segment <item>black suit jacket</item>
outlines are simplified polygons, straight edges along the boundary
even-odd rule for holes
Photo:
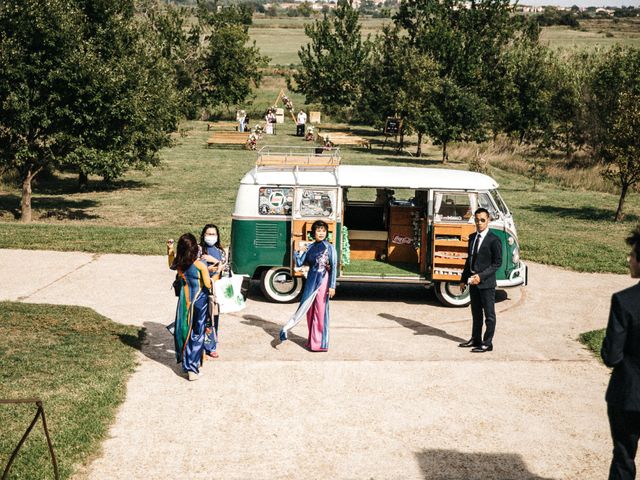
[[[606,334],[601,351],[601,355],[605,364],[613,369],[606,395],[606,401],[611,405],[622,410],[635,411],[640,411],[640,284],[631,287],[614,294],[612,298]]]
[[[477,287],[481,289],[496,288],[496,272],[500,267],[502,263],[502,245],[499,237],[489,230],[486,235],[479,248],[475,265],[475,271],[479,274],[481,282]],[[471,270],[472,250],[477,232],[470,235],[468,245],[468,254],[462,274],[461,282],[467,283],[468,278],[473,274]]]

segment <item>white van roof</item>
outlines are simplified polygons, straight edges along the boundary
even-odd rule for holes
[[[257,167],[248,172],[241,180],[241,184],[290,186],[296,185],[355,187],[378,187],[420,189],[439,189],[488,190],[497,188],[498,184],[494,179],[481,173],[458,170],[434,168],[412,167],[346,165],[341,165],[336,167],[316,168],[274,167]]]

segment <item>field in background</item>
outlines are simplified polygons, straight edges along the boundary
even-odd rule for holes
[[[590,49],[598,47],[610,47],[617,44],[640,47],[640,19],[630,18],[617,21],[596,19],[592,20],[581,20],[581,29],[577,30],[559,26],[547,27],[543,28],[540,41],[554,48],[569,49],[567,48]],[[304,24],[314,20],[297,18],[256,18],[249,31],[251,37],[261,49],[262,53],[271,57],[270,65],[299,65],[299,59],[297,53],[301,46],[309,42],[304,33]],[[392,20],[386,19],[374,19],[366,18],[361,20],[362,34],[373,36],[381,31],[383,25]]]

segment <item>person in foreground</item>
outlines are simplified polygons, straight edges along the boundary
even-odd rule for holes
[[[205,329],[208,313],[208,291],[211,287],[211,280],[207,267],[198,259],[199,247],[196,239],[192,234],[188,233],[181,236],[178,241],[175,259],[172,259],[171,251],[173,247],[173,240],[168,240],[167,245],[169,256],[169,264],[175,266],[180,280],[180,289],[175,318],[174,342],[177,362],[182,364],[182,369],[188,376],[189,380],[198,380],[203,357],[205,334]]]
[[[489,229],[490,216],[488,210],[479,207],[475,212],[474,217],[476,232],[470,235],[468,246],[468,255],[464,267],[461,280],[460,288],[465,289],[468,283],[470,289],[472,320],[472,334],[470,340],[458,345],[465,348],[471,347],[474,353],[489,352],[493,350],[493,339],[496,323],[495,305],[496,273],[502,262],[502,247],[500,239]],[[483,316],[486,329],[482,338]]]
[[[601,357],[606,365],[613,368],[606,396],[611,434],[613,442],[613,457],[608,478],[611,480],[636,479],[635,457],[640,435],[640,283],[626,289],[616,293],[612,297],[608,323],[601,351]],[[639,225],[625,241],[632,247],[628,259],[631,278],[640,278],[640,227]]]
[[[296,264],[299,268],[305,264],[310,267],[299,307],[280,332],[280,340],[285,341],[288,337],[288,333],[302,318],[306,313],[309,333],[307,347],[312,351],[327,351],[329,340],[329,298],[333,298],[335,293],[337,254],[334,246],[326,240],[329,226],[323,221],[319,220],[312,224],[311,233],[315,241],[308,249],[303,249],[294,253]]]

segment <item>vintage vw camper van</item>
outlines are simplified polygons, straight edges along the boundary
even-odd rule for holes
[[[301,293],[305,273],[295,269],[292,252],[306,242],[311,242],[311,224],[320,218],[329,224],[329,239],[337,249],[339,261],[338,282],[380,282],[432,284],[438,299],[446,306],[465,306],[470,302],[468,288],[460,290],[459,283],[467,254],[468,237],[475,229],[472,212],[479,207],[485,207],[491,214],[490,229],[502,239],[503,263],[497,273],[498,288],[524,285],[527,281],[527,266],[521,261],[516,229],[511,213],[498,192],[498,184],[490,177],[479,173],[445,169],[385,166],[340,165],[340,150],[326,151],[265,147],[258,153],[257,165],[241,179],[232,220],[231,245],[231,263],[233,271],[260,280],[261,290],[271,302],[291,302]]]

